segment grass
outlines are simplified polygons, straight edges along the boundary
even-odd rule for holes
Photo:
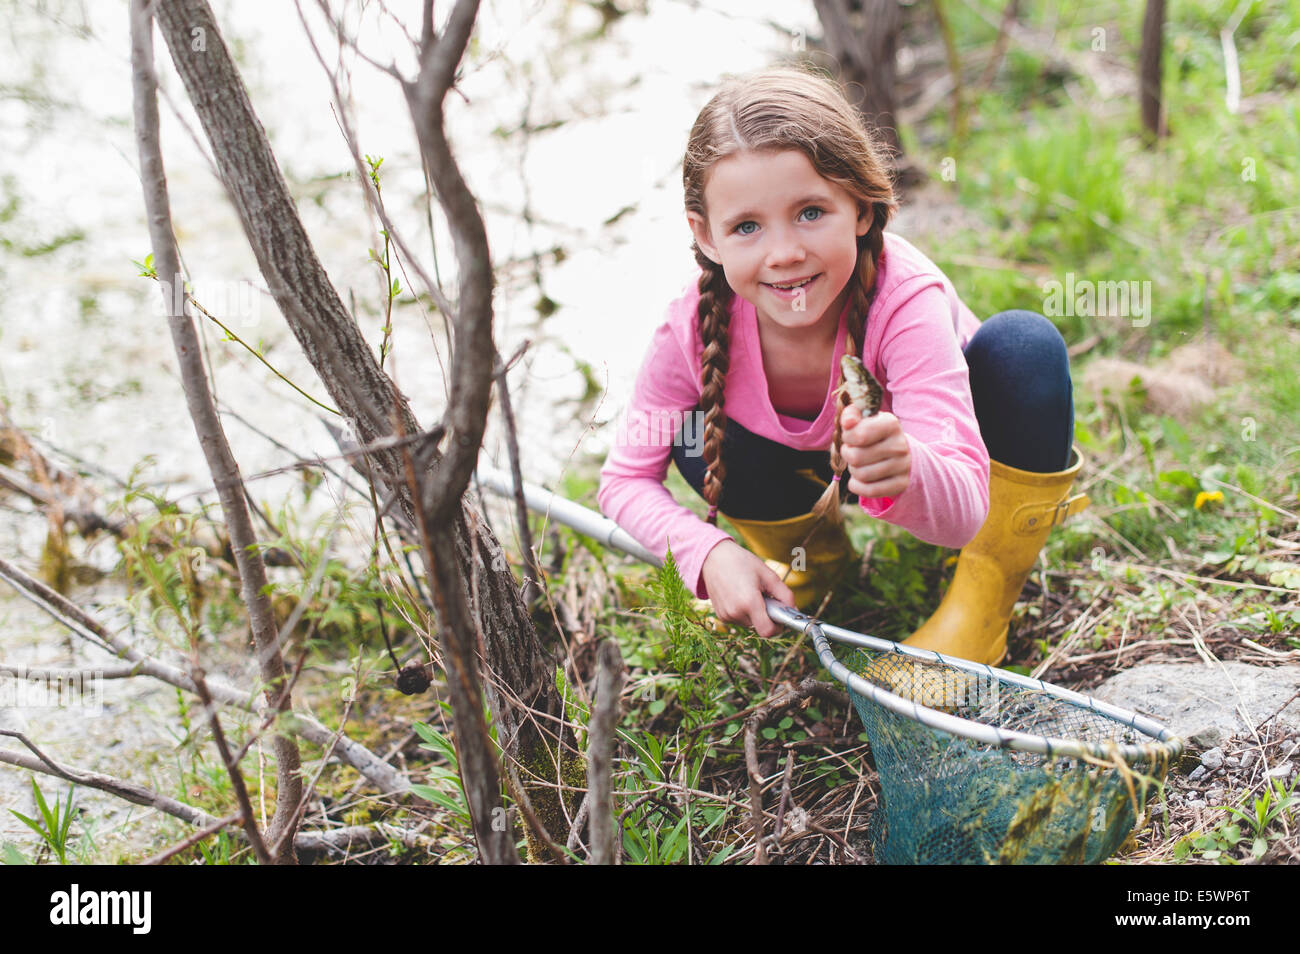
[[[69,789],[66,804],[56,797],[50,806],[34,777],[32,783],[33,798],[38,810],[39,818],[30,817],[13,810],[9,812],[30,828],[42,839],[45,848],[52,852],[62,866],[67,864],[72,834],[72,823],[78,813],[74,808],[75,785]],[[15,847],[5,845],[5,864],[22,863],[27,861]]]
[[[1295,821],[1294,808],[1300,801],[1294,793],[1295,782],[1289,787],[1274,779],[1261,796],[1253,799],[1247,798],[1239,805],[1219,807],[1230,817],[1220,822],[1211,832],[1201,836],[1184,839],[1177,848],[1198,853],[1207,860],[1236,860],[1233,855],[1238,851],[1248,852],[1247,859],[1258,861],[1268,852],[1270,841],[1288,836]]]

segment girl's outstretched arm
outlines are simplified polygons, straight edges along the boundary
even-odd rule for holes
[[[989,460],[974,411],[967,368],[953,325],[951,304],[941,285],[934,278],[918,276],[893,288],[879,313],[886,318],[878,334],[878,363],[886,393],[884,413],[860,422],[853,411],[843,417],[845,458],[850,467],[849,489],[859,493],[863,510],[907,530],[924,541],[952,548],[962,547],[975,536],[987,516]]]
[[[664,485],[674,441],[683,443],[685,453],[699,453],[702,447],[702,423],[695,409],[701,396],[695,371],[667,322],[657,329],[637,378],[625,416],[601,472],[598,505],[602,511],[658,556],[664,557],[670,545],[682,579],[698,598],[710,598],[701,571],[712,548],[732,538],[725,531],[708,523],[676,501]]]

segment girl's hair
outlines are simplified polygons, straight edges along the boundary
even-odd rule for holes
[[[865,341],[865,322],[875,291],[877,274],[883,251],[883,228],[897,206],[885,151],[831,79],[802,69],[779,67],[727,81],[701,111],[692,128],[683,164],[685,209],[707,218],[703,192],[716,162],[738,152],[800,150],[821,177],[838,185],[871,211],[869,232],[857,238],[857,264],[850,284],[847,353],[858,355]],[[714,524],[725,472],[721,451],[725,423],[724,390],[729,364],[729,319],[734,292],[725,279],[723,267],[713,262],[693,242],[692,249],[702,272],[699,282],[698,318],[702,342],[701,404],[705,414],[704,451],[705,465],[704,494],[710,505],[708,521]],[[841,428],[837,417],[830,461],[835,474],[842,474]]]

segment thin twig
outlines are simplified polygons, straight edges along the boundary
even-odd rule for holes
[[[9,674],[23,679],[51,681],[61,685],[66,684],[77,685],[86,679],[118,679],[135,677],[142,673],[138,665],[109,666],[99,669],[56,669],[32,668],[0,663],[0,673]]]
[[[744,751],[749,784],[751,824],[756,842],[753,863],[763,865],[769,863],[763,843],[762,777],[759,768],[757,752],[757,733],[764,723],[774,715],[802,701],[817,691],[820,683],[809,676],[797,688],[786,684],[782,695],[775,694],[746,719],[744,729]]]
[[[1005,55],[1009,39],[1009,29],[1011,24],[1015,22],[1018,12],[1018,0],[1008,0],[1007,4],[1003,11],[993,49],[980,82],[985,91],[990,89]]]
[[[531,529],[528,522],[528,509],[524,498],[522,468],[515,421],[508,383],[508,370],[520,357],[529,344],[525,340],[509,362],[502,362],[499,354],[494,355],[494,374],[500,406],[514,490],[517,523],[521,549],[527,573],[522,599],[527,603],[531,603],[543,588],[543,572],[533,547]]]
[[[201,667],[195,662],[191,668],[191,677],[194,681],[198,694],[207,715],[215,744],[230,777],[237,801],[240,807],[244,830],[260,864],[271,864],[272,860],[255,819],[242,772],[237,761],[232,756]],[[290,834],[296,826],[296,817],[285,831]]]
[[[58,764],[44,753],[21,732],[0,729],[0,735],[15,738],[34,753],[35,757],[7,749],[0,749],[0,761],[26,769],[61,778],[87,788],[92,788],[107,792],[132,803],[157,809],[192,824],[209,825],[216,819],[207,813],[131,782],[101,773],[75,769]]]
[[[243,817],[242,813],[236,812],[215,821],[177,843],[141,862],[142,866],[153,866],[160,865],[176,855],[234,823],[242,821]]]
[[[791,782],[795,757],[794,749],[787,749],[781,792],[773,833],[778,842],[781,838],[786,811],[791,798]]]
[[[82,608],[0,557],[0,577],[13,586],[18,593],[28,599],[74,633],[113,655],[125,659],[138,667],[140,674],[151,677],[191,693],[196,693],[194,683],[183,670],[138,651],[121,637],[110,632]],[[340,757],[387,793],[409,791],[410,783],[405,775],[354,740],[346,737],[340,741]],[[209,680],[208,684],[217,702],[253,712],[263,708],[254,704],[256,693]],[[308,741],[321,746],[329,745],[333,732],[305,712],[294,712],[292,721],[295,731]]]

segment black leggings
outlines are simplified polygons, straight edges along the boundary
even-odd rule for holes
[[[1074,418],[1069,361],[1064,340],[1050,320],[1032,311],[1014,310],[996,314],[984,322],[964,349],[976,417],[991,458],[1018,469],[1049,474],[1066,468],[1073,439]],[[727,421],[721,449],[726,472],[718,510],[737,519],[776,520],[808,513],[832,475],[828,451],[800,451],[753,433],[733,421]],[[690,485],[703,496],[704,455],[690,453],[680,434],[672,449],[673,462]],[[809,478],[806,471],[818,476],[820,483]]]

